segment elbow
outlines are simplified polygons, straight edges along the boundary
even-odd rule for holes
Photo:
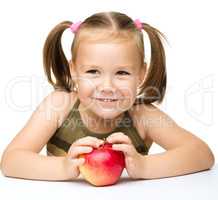
[[[8,176],[6,174],[6,170],[5,159],[5,155],[3,155],[1,159],[0,166],[1,171],[4,176]]]
[[[198,146],[198,149],[201,149],[200,155],[201,155],[200,157],[201,161],[204,161],[200,163],[202,163],[202,167],[206,170],[206,169],[210,169],[214,166],[215,162],[215,157],[212,151],[206,143],[202,143],[204,144],[200,144],[200,146]]]
[[[208,159],[208,169],[210,169],[214,166],[215,162],[215,157],[211,150],[209,148]]]
[[[7,156],[5,152],[4,152],[1,159],[0,166],[1,171],[4,176],[7,176],[7,169],[6,158]]]
[[[9,167],[10,163],[9,165],[10,161],[9,163],[10,157],[10,152],[6,151],[5,151],[2,156],[0,164],[0,168],[3,175],[6,176],[10,176],[8,172],[10,170],[7,170],[11,167]]]

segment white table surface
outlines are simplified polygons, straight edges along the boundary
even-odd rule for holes
[[[120,180],[116,185],[104,187],[95,187],[90,185],[81,178],[73,182],[33,181],[35,180],[29,180],[12,178],[4,177],[0,172],[0,199],[32,200],[33,199],[41,200],[46,198],[50,200],[59,199],[59,200],[68,199],[102,200],[128,200],[144,199],[161,200],[165,199],[182,200],[194,199],[199,200],[218,200],[218,166],[217,164],[210,170],[209,170],[188,175],[166,178],[149,180],[132,180],[128,178],[125,170],[124,170]]]

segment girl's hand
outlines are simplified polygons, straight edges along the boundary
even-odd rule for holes
[[[112,145],[112,147],[114,150],[118,150],[123,152],[125,156],[125,159],[126,169],[128,173],[129,177],[134,178],[132,179],[137,179],[142,177],[142,173],[145,168],[144,165],[144,159],[143,155],[139,154],[136,150],[129,137],[123,133],[121,132],[118,132],[114,133],[108,137],[107,137],[106,141],[110,143],[116,143]]]
[[[73,179],[78,177],[80,173],[79,168],[80,165],[84,164],[85,160],[84,158],[78,158],[79,155],[84,153],[88,153],[92,151],[94,146],[95,148],[99,147],[102,143],[103,145],[104,141],[94,137],[88,136],[87,137],[81,138],[77,140],[73,143],[69,149],[64,161],[64,169],[67,174],[68,179]]]

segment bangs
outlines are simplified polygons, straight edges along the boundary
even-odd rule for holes
[[[76,35],[72,44],[71,51],[72,55],[72,59],[75,63],[75,59],[77,55],[77,52],[80,42],[85,41],[96,43],[105,43],[109,42],[116,43],[121,43],[131,41],[135,41],[137,48],[141,56],[142,60],[144,60],[144,48],[142,36],[135,32],[136,31],[124,30],[122,31],[103,29],[84,28],[84,29],[79,30],[78,34]]]

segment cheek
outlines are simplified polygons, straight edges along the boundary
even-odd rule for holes
[[[90,97],[92,96],[94,89],[95,91],[95,86],[93,82],[89,80],[80,80],[78,84],[79,86],[78,94],[81,98],[82,99],[86,99],[84,98]]]
[[[121,93],[122,93],[123,97],[132,99],[133,98],[136,96],[136,86],[135,81],[130,80],[128,81],[120,81],[116,83],[117,87]]]
[[[137,90],[137,87],[135,83],[136,82],[131,81],[127,81],[121,84],[120,82],[118,89],[119,87],[119,92],[124,99],[125,100],[121,101],[119,106],[123,108],[123,109],[130,108],[133,104],[135,100],[137,93],[136,88]]]

